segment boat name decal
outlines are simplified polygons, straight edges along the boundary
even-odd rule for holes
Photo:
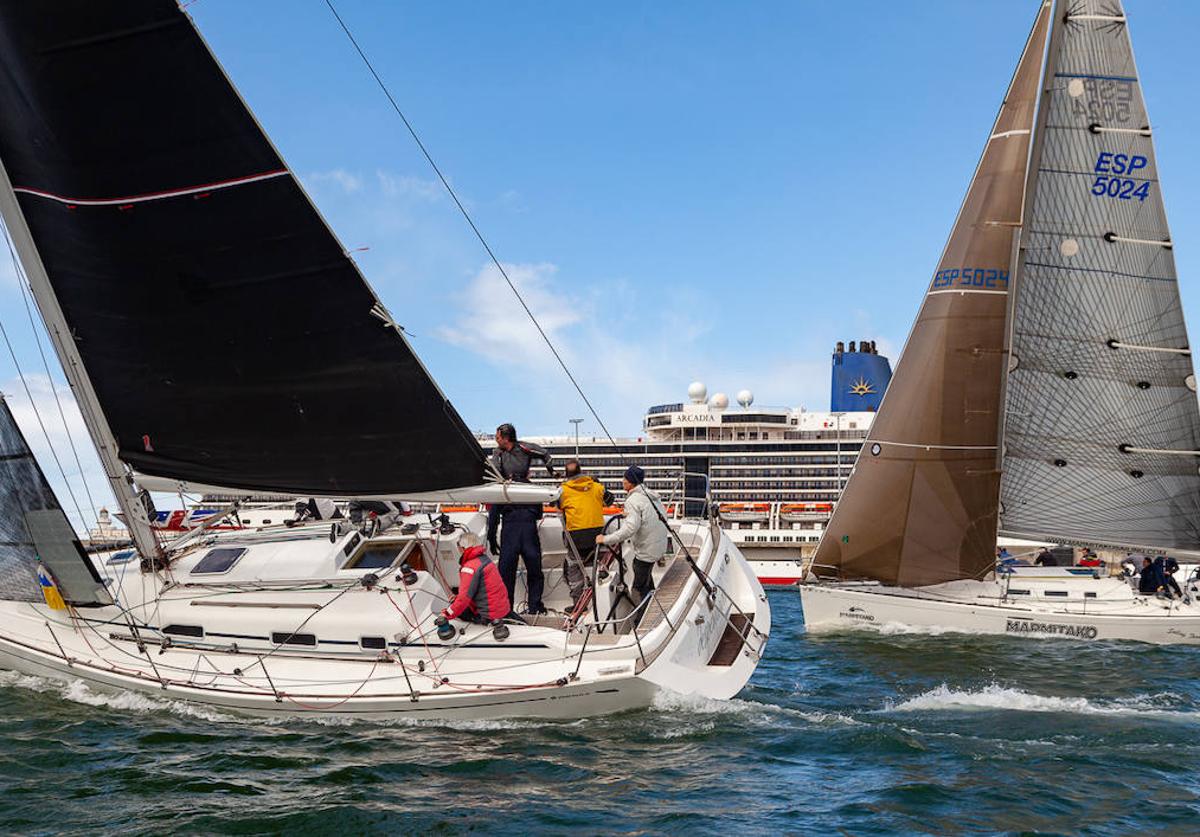
[[[846,611],[839,612],[839,617],[864,621],[872,622],[876,621],[876,617],[867,613],[860,607],[855,606]]]
[[[1095,639],[1098,634],[1098,628],[1088,625],[1072,625],[1038,622],[1032,620],[1018,619],[1008,619],[1005,628],[1006,633],[1030,633],[1049,634],[1088,639]]]

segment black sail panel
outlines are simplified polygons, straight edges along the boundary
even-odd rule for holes
[[[296,493],[373,495],[434,490],[481,483],[484,457],[472,435],[423,367],[270,143],[186,17],[172,0],[0,2],[0,157],[122,459],[142,473],[238,488]]]

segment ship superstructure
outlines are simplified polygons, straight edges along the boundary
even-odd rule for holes
[[[801,561],[812,553],[848,477],[891,375],[888,359],[878,354],[872,341],[851,341],[848,348],[839,341],[832,357],[832,404],[840,409],[825,411],[756,405],[749,389],[736,393],[736,408],[724,392],[710,393],[700,381],[688,386],[688,400],[651,406],[643,417],[642,436],[609,440],[604,437],[522,437],[546,447],[558,462],[577,456],[585,472],[605,483],[621,501],[621,477],[628,464],[644,467],[648,486],[661,495],[676,514],[698,515],[704,510],[697,507],[709,486],[724,526],[765,583],[790,583],[800,578]],[[554,480],[540,470],[534,474],[535,482],[551,484]],[[486,448],[495,443],[484,434],[479,439]]]

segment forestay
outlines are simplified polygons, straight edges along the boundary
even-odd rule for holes
[[[1041,8],[941,258],[880,409],[840,501],[818,548],[812,570],[819,576],[876,579],[887,584],[918,586],[983,575],[993,567],[999,485],[997,458],[1007,299],[1014,249],[1014,236],[1022,211],[1030,139],[1049,18],[1049,3]]]
[[[39,558],[55,579],[60,592],[67,601],[77,605],[108,604],[112,601],[77,538],[17,425],[5,400],[0,397],[0,600],[42,601],[36,572]]]
[[[1159,549],[1200,549],[1200,427],[1193,371],[1147,113],[1123,11],[1117,0],[1075,0],[1060,9],[1047,66],[1035,171],[1031,173],[1031,204],[1014,299],[1011,371],[1008,378],[1001,516],[1003,533],[1058,540]]]
[[[43,0],[0,0],[0,182],[11,182],[7,217],[32,280],[43,268],[122,461],[147,474],[244,489],[293,494],[387,495],[479,484],[483,480],[484,454],[278,155],[175,0]]]

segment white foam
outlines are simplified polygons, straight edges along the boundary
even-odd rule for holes
[[[110,693],[95,691],[79,679],[66,682],[4,670],[0,674],[0,687],[13,687],[41,693],[49,693],[75,703],[135,713],[153,713],[166,711],[179,716],[195,718],[211,722],[220,722],[240,720],[234,716],[221,713],[213,709],[184,701],[155,698],[138,692],[128,691]]]
[[[1094,701],[1084,697],[1072,696],[1046,696],[993,684],[977,689],[956,689],[944,684],[896,704],[888,704],[883,711],[890,712],[947,711],[960,710],[1002,710],[1028,712],[1111,715],[1138,715],[1200,722],[1200,711],[1164,708],[1168,705],[1179,700],[1178,696],[1171,693],[1141,695],[1109,701]]]
[[[655,697],[652,705],[654,710],[671,713],[680,713],[688,718],[690,723],[695,723],[694,716],[723,715],[740,718],[752,722],[776,727],[781,717],[792,717],[822,725],[838,724],[857,725],[863,723],[851,717],[837,713],[807,711],[765,703],[738,699],[720,700],[692,694],[683,694],[663,689]]]

